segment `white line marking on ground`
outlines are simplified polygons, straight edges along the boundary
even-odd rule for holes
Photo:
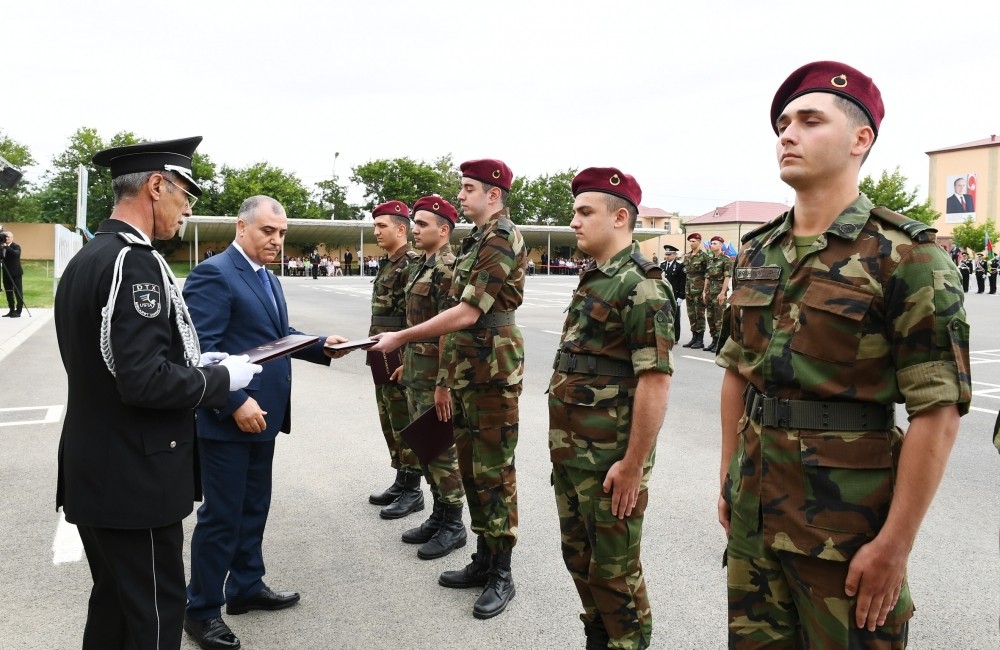
[[[714,357],[710,358],[698,357],[687,355],[682,355],[681,354],[682,358],[686,358],[714,364],[715,360]]]
[[[996,416],[998,412],[997,410],[986,409],[974,406],[970,406],[970,410],[975,411],[987,413]]]
[[[3,408],[0,412],[31,411],[46,411],[42,419],[23,420],[19,420],[7,422],[0,422],[0,427],[12,426],[46,424],[58,423],[62,417],[63,405],[53,405],[51,406],[19,407]]]
[[[555,331],[549,330],[542,330],[542,332],[552,334],[557,335],[557,336],[562,334],[562,332]]]
[[[81,561],[83,553],[83,545],[76,526],[66,522],[64,514],[60,511],[58,524],[53,543],[53,564],[57,565],[63,563]]]

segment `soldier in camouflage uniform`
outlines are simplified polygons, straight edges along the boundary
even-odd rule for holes
[[[509,217],[505,202],[514,176],[502,161],[485,159],[465,162],[460,167],[463,177],[459,198],[465,215],[477,225],[464,240],[456,260],[449,302],[454,305],[429,321],[403,331],[384,335],[372,350],[392,350],[408,342],[444,335],[438,384],[451,389],[454,409],[454,430],[459,463],[478,547],[470,564],[460,570],[441,573],[439,584],[452,588],[485,587],[472,610],[476,618],[490,618],[502,612],[516,593],[511,571],[511,554],[517,538],[517,496],[514,457],[519,425],[518,402],[524,370],[524,341],[514,319],[515,309],[522,304],[527,256],[522,236]]]
[[[699,233],[695,232],[688,235],[689,250],[683,261],[687,277],[687,285],[685,298],[687,305],[687,312],[692,333],[692,339],[682,347],[701,350],[704,346],[705,308],[704,291],[706,284],[706,274],[711,255],[702,248],[702,237]]]
[[[405,306],[405,288],[410,266],[418,257],[407,242],[410,225],[410,209],[401,201],[390,201],[379,205],[372,211],[377,244],[387,252],[389,259],[382,260],[373,283],[371,326],[368,335],[401,330],[406,325]],[[416,457],[400,437],[400,432],[410,421],[406,398],[402,386],[394,382],[374,386],[380,423],[390,454],[391,466],[397,470],[396,478],[392,485],[384,491],[370,495],[370,503],[383,506],[379,516],[385,519],[397,519],[424,508],[423,495],[420,485],[422,470]]]
[[[407,326],[412,327],[429,320],[445,309],[452,282],[452,269],[455,259],[448,241],[458,217],[457,210],[440,196],[427,196],[418,200],[413,207],[414,246],[425,254],[415,263],[406,287],[406,306]],[[422,560],[439,558],[466,544],[467,535],[462,519],[464,492],[455,446],[453,444],[445,453],[422,468],[435,498],[432,513],[424,523],[403,533],[402,542],[421,545],[417,554]],[[401,376],[412,421],[429,409],[436,408],[440,421],[451,420],[451,399],[449,389],[436,385],[439,371],[439,337],[410,342],[405,348]]]
[[[736,267],[729,311],[730,336],[716,360],[725,370],[722,388],[722,457],[719,520],[728,533],[729,639],[730,648],[904,649],[913,610],[907,579],[907,561],[917,530],[939,484],[962,415],[968,411],[971,395],[967,326],[960,278],[948,255],[935,244],[934,229],[872,204],[858,189],[857,178],[884,113],[879,91],[868,77],[844,64],[826,61],[806,65],[792,74],[777,92],[771,110],[781,178],[796,191],[794,209],[745,236]],[[894,423],[894,403],[905,403],[910,422],[905,433]]]
[[[549,441],[552,476],[560,522],[563,558],[582,601],[587,648],[642,649],[650,646],[652,619],[640,558],[640,542],[657,435],[663,421],[672,371],[674,300],[672,291],[656,264],[642,256],[632,238],[642,192],[635,179],[615,168],[588,168],[573,178],[574,214],[572,224],[579,248],[595,260],[585,268],[569,306],[549,387]]]
[[[703,296],[711,341],[704,349],[708,352],[715,352],[719,342],[719,333],[721,328],[725,303],[732,273],[733,262],[722,252],[723,237],[716,235],[710,239],[710,257],[706,271],[706,281]]]

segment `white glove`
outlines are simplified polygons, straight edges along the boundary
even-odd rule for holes
[[[219,365],[226,367],[229,373],[229,387],[230,391],[238,390],[247,386],[255,375],[262,371],[262,366],[258,364],[249,363],[249,357],[245,355],[229,356],[225,359],[221,361]]]
[[[229,353],[219,352],[206,352],[201,354],[200,359],[199,366],[206,366],[216,364],[229,356]]]

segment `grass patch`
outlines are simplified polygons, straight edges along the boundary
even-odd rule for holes
[[[44,260],[22,260],[24,297],[27,308],[52,308],[54,303],[53,284],[54,262]],[[185,277],[189,274],[189,266],[187,261],[182,262],[169,262],[170,266],[175,275],[180,278]],[[6,310],[6,298],[0,298],[0,302],[3,306],[1,310]]]

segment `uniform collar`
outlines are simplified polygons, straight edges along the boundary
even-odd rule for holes
[[[639,252],[638,244],[633,240],[630,245],[624,248],[599,266],[592,263],[586,270],[588,272],[594,270],[598,270],[609,277],[614,276],[625,262],[630,259],[631,255]]]
[[[832,236],[848,241],[856,240],[870,216],[871,209],[875,206],[864,193],[859,193],[858,197],[838,215],[835,220],[817,239],[821,237],[825,240]],[[794,217],[794,207],[787,212],[783,221],[772,233],[762,246],[767,247],[781,240],[785,234],[791,231]]]
[[[123,220],[115,218],[108,218],[100,225],[99,230],[119,233],[120,232],[128,232],[143,240],[147,244],[152,245],[150,238],[143,232],[131,224]]]
[[[389,259],[390,262],[395,262],[408,253],[411,249],[408,243],[399,248]]]

